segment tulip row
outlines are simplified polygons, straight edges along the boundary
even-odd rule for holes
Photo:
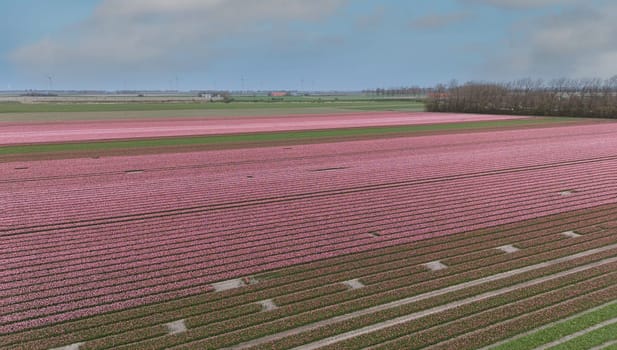
[[[377,345],[396,339],[402,343],[411,338],[418,338],[436,343],[447,334],[446,339],[455,335],[457,331],[462,334],[472,333],[479,325],[470,323],[470,318],[478,318],[490,324],[498,321],[500,316],[505,319],[514,316],[507,311],[525,312],[518,305],[527,303],[529,298],[536,298],[551,305],[548,295],[567,290],[582,294],[601,289],[617,284],[617,273],[613,272],[617,263],[613,263],[568,276],[554,279],[529,287],[519,289],[477,302],[456,307],[449,310],[378,331],[365,334],[326,348],[331,349],[341,348],[356,349]],[[384,321],[441,305],[475,295],[491,289],[484,286],[480,288],[475,288],[456,293],[445,298],[441,297],[367,316],[361,317],[337,324],[335,327],[322,328],[294,337],[285,338],[275,342],[264,343],[258,349],[282,349],[297,346]],[[524,281],[521,277],[514,280],[492,283],[493,290]],[[525,280],[545,276],[546,270],[544,274],[535,272],[524,276]],[[455,330],[454,322],[459,322],[463,325],[467,324],[468,328]],[[551,301],[555,303],[563,301],[563,294]],[[420,345],[425,346],[431,345],[431,342]]]
[[[561,298],[562,302],[549,308],[545,308],[532,312],[522,314],[518,317],[493,325],[488,325],[484,328],[476,331],[473,337],[468,338],[464,337],[458,337],[449,342],[441,344],[437,349],[452,349],[452,346],[462,349],[473,349],[496,342],[503,339],[519,334],[545,324],[556,321],[615,300],[617,293],[617,285],[613,287],[599,290],[585,295],[581,297],[570,299],[565,295]],[[407,349],[402,343],[397,346],[389,348]]]
[[[199,156],[198,152],[182,154],[181,160],[174,154],[160,154],[160,163],[155,162],[148,156],[134,156],[118,158],[109,166],[101,166],[100,159],[66,159],[64,164],[80,173],[90,173],[94,170],[107,171],[122,170],[129,164],[146,164],[158,168],[167,167],[171,164],[187,167],[202,164],[203,158]],[[538,136],[550,137],[559,134],[572,138],[586,129],[594,128],[597,134],[600,127],[606,130],[606,126],[592,125],[579,125],[578,127],[562,128],[558,130],[543,129],[519,131],[511,130],[506,134],[500,136],[500,140],[513,141],[525,139],[529,142],[537,142]],[[422,138],[407,141],[404,145],[411,145],[416,149],[431,146],[446,146],[452,144],[454,139],[460,147],[468,145],[469,141],[486,142],[496,138],[489,133],[478,134],[432,135],[433,142],[428,142]],[[58,164],[53,160],[52,162],[43,162],[44,167],[24,167],[12,166],[0,167],[0,174],[5,181],[16,179],[23,179],[25,174],[33,178],[41,178],[59,176],[65,173],[65,169],[60,169],[49,165]],[[210,158],[216,164],[231,163],[230,159],[240,159],[244,162],[257,161],[263,160],[264,154],[263,149],[228,150],[223,152],[212,152]],[[365,144],[372,144],[371,150],[383,150],[393,143],[399,146],[403,144],[400,140],[379,139],[367,141],[355,141],[355,147],[339,147],[338,154],[352,152],[366,148]],[[310,155],[313,151],[317,151],[325,145],[310,144],[312,145],[294,145],[293,147],[273,148],[276,156],[280,157],[282,155],[289,157],[300,155]],[[19,167],[21,172],[17,173],[14,168]],[[270,151],[268,155],[273,155]],[[242,153],[242,157],[237,156]]]
[[[47,282],[44,277],[49,276],[52,278],[57,278],[58,276],[62,276],[65,282],[70,276],[65,276],[61,274],[69,272],[72,266],[64,266],[68,263],[70,264],[71,260],[65,258],[57,261],[51,260],[54,264],[44,263],[48,259],[42,258],[39,264],[34,264],[34,266],[28,266],[27,269],[22,270],[18,270],[14,269],[7,271],[13,274],[18,274],[22,279],[27,278],[37,278],[38,283],[41,284],[53,282],[53,279]],[[83,259],[88,257],[89,261],[92,261],[91,265],[94,267],[101,268],[105,266],[107,261],[111,262],[115,262],[116,264],[125,263],[121,260],[122,256],[116,255],[119,253],[115,253],[110,257],[105,257],[105,259],[98,262],[92,259],[92,256],[88,255],[84,255],[84,251],[80,253],[75,253],[75,258],[72,259]],[[183,260],[191,256],[194,257],[195,252],[191,251],[190,247],[178,249],[174,249],[173,243],[165,246],[165,247],[167,247],[166,252],[169,254],[167,255],[176,257],[175,261],[176,260]],[[199,254],[202,256],[206,255],[206,253],[214,259],[217,257],[210,254],[216,253],[216,251],[212,252],[205,250],[208,246],[201,247],[193,241],[193,248],[199,248]],[[136,251],[140,250],[141,245],[136,244],[134,245],[130,245],[124,249],[128,249],[127,254],[130,252],[134,255]],[[297,244],[303,242],[300,240],[280,239],[278,235],[274,238],[284,242],[292,242]],[[34,274],[35,268],[40,270],[46,275],[38,274]],[[90,265],[79,265],[81,271],[85,270]],[[262,237],[264,244],[272,244],[275,242],[270,242]],[[5,288],[11,287],[11,283],[6,280],[7,284],[4,285]],[[23,285],[21,280],[16,281],[12,281],[12,283]],[[359,227],[355,230],[362,230],[358,232],[363,235],[365,231]],[[241,255],[245,254],[241,249],[235,254]],[[64,267],[61,269],[53,269],[55,265]],[[172,260],[167,262],[166,266],[174,266],[168,264],[174,261]],[[335,241],[330,234],[326,239],[329,237],[334,243]],[[149,262],[154,263],[156,262],[148,259],[144,259]],[[158,258],[162,260],[165,255],[161,256]],[[344,228],[340,226],[339,230],[344,230]],[[7,272],[7,278],[11,274]],[[183,237],[181,239],[187,240],[187,238]],[[337,230],[331,233],[336,234]],[[318,230],[316,233],[317,234],[321,233]],[[79,276],[84,276],[81,272]],[[146,256],[142,258],[148,258],[147,254]],[[280,233],[284,234],[285,230]],[[355,227],[347,227],[353,229]],[[233,248],[230,252],[234,252]],[[274,231],[275,234],[278,231]],[[260,244],[257,241],[256,244]]]
[[[50,261],[62,262],[62,266],[67,264],[62,261],[71,258],[82,259],[87,256],[90,260],[95,253],[130,251],[134,252],[138,247],[130,243],[139,241],[134,232],[151,230],[157,223],[161,224],[156,231],[148,233],[149,241],[141,243],[140,247],[149,248],[156,247],[157,243],[165,244],[166,250],[174,248],[175,244],[190,241],[194,243],[195,237],[188,238],[184,235],[178,234],[184,231],[191,231],[201,229],[196,225],[197,217],[183,215],[168,223],[162,218],[132,225],[100,225],[95,228],[84,228],[80,242],[86,239],[91,241],[88,245],[93,246],[97,244],[96,248],[88,249],[86,245],[73,243],[68,240],[56,249],[62,249],[62,255],[54,254],[52,247],[47,247],[41,242],[38,249],[35,243],[29,243],[30,250],[27,255],[19,258],[8,258],[11,254],[7,253],[5,269],[14,270],[13,266],[20,266],[19,263],[30,261],[27,271],[31,271],[38,266]],[[266,233],[274,239],[284,242],[281,238],[285,236],[289,228],[315,229],[320,226],[309,217],[303,222],[299,219],[290,218],[290,222],[279,228],[275,226],[269,226],[269,231],[253,226],[243,228],[251,231],[253,237],[239,237],[223,241],[223,237],[233,233],[233,230],[218,231],[219,235],[214,237],[209,237],[209,242],[223,244],[227,247],[232,243],[264,242],[265,237],[259,234]],[[342,213],[340,218],[323,226],[325,232],[331,234],[353,227],[352,215],[358,215],[362,211],[350,212],[350,217],[344,216],[348,213]],[[366,225],[367,223],[380,224],[383,220],[378,212],[361,217],[361,222],[356,225]],[[102,230],[113,230],[113,237],[96,240],[96,236]],[[390,214],[394,217],[404,215],[413,208],[405,208],[399,209],[393,209]],[[67,245],[79,253],[66,253]],[[471,208],[465,207],[465,213],[471,212],[478,207],[471,206]],[[43,269],[48,270],[52,266],[44,265]],[[45,257],[40,257],[41,253],[47,253]],[[48,238],[48,233],[40,238]],[[105,240],[113,240],[107,245]],[[523,198],[521,202],[525,202],[529,199]],[[350,222],[340,221],[348,218]],[[167,230],[162,228],[168,226],[172,226]],[[438,218],[435,213],[429,215]],[[24,254],[19,251],[12,254]],[[13,271],[20,274],[25,271]],[[418,210],[418,217],[413,218],[422,217]],[[334,231],[329,233],[328,228]],[[265,241],[266,245],[272,243]],[[180,240],[176,243],[173,239]],[[160,239],[153,241],[155,237]]]
[[[11,299],[7,300],[12,303],[9,312],[14,312],[9,316],[4,317],[11,322],[16,322],[29,318],[38,317],[61,312],[68,312],[77,308],[82,309],[88,307],[92,307],[100,303],[109,303],[118,301],[118,298],[124,298],[128,295],[134,298],[143,296],[141,289],[127,290],[126,285],[116,287],[117,291],[112,288],[103,288],[95,285],[95,294],[90,293],[86,290],[77,290],[72,294],[64,294],[56,301],[52,298],[43,299],[46,303],[46,307],[37,307],[35,313],[26,310],[41,305],[36,303],[16,303],[16,300]],[[169,285],[165,284],[165,280],[160,278],[143,280],[147,285],[139,288],[148,287],[147,294],[155,294],[164,292],[171,289],[186,288],[194,287],[197,284],[203,284],[209,281],[207,279],[201,280],[194,274],[184,281],[179,280],[177,276],[171,277],[170,275]],[[324,244],[324,248],[336,248],[337,244],[332,242]],[[221,268],[229,268],[230,263],[225,260],[221,261]],[[306,254],[308,251],[301,246],[298,249],[299,253]],[[247,261],[248,263],[254,264],[260,260],[253,256],[253,260]],[[71,297],[70,303],[65,303],[63,300],[69,296]],[[83,302],[79,302],[80,297],[83,293]],[[240,264],[239,270],[246,267]],[[286,256],[293,256],[291,253]],[[274,259],[277,255],[272,255]],[[272,262],[276,264],[276,259]],[[209,270],[211,274],[213,269]]]
[[[206,118],[165,118],[134,120],[76,121],[36,123],[2,123],[1,145],[48,143],[124,139],[200,135],[219,135],[243,133],[346,128],[358,127],[412,125],[522,119],[527,118],[520,116],[417,112],[355,112],[357,113],[314,114],[248,117],[242,116]]]
[[[137,248],[133,246],[134,247],[129,246],[128,248],[133,249]],[[317,225],[315,223],[311,223],[313,225]],[[284,233],[284,231],[280,232],[283,233]],[[46,268],[48,268],[47,265]],[[139,228],[138,226],[137,228]],[[20,272],[21,274],[21,271]]]
[[[275,312],[254,314],[255,320],[250,324],[259,324],[278,315],[275,313],[280,313],[286,310],[283,314],[287,314],[292,315],[299,311],[304,310],[315,317],[317,315],[323,315],[327,316],[330,314],[321,310],[313,312],[309,311],[315,309],[319,305],[324,305],[323,302],[318,302],[318,304],[314,304],[314,302],[310,302],[305,308],[298,307],[303,303],[290,305],[287,309],[283,308],[273,311]],[[213,325],[201,319],[203,317],[201,316],[190,318],[186,319],[188,327],[193,331],[197,331],[199,328],[194,327],[202,327],[207,324],[206,329],[209,334],[216,334],[218,328],[220,333],[221,332],[229,331],[229,326],[236,328],[250,325],[241,323],[238,319],[235,319]],[[337,298],[331,300],[328,304],[334,304],[346,300],[354,300],[368,291],[370,287],[377,291],[392,290],[397,285],[385,283],[387,284],[371,286],[364,289],[346,293],[353,296],[343,299]],[[452,267],[452,275],[450,283],[455,283],[464,281],[470,278],[479,277],[482,275],[476,275],[472,273],[472,275],[462,274],[456,274],[462,270]],[[569,251],[576,251],[579,249],[586,249],[596,245],[588,245],[592,243],[581,243],[582,244],[571,246],[564,251],[554,250],[555,247],[547,247],[548,251],[553,251],[549,254],[555,255],[559,253],[563,254]],[[505,261],[504,263],[496,265],[494,269],[488,272],[495,272],[501,269],[509,270],[510,261]],[[431,276],[428,273],[425,277],[429,284],[426,288],[428,291],[439,287],[439,284],[435,285],[430,280]],[[406,293],[417,293],[425,290],[416,285],[415,288],[413,285],[407,288],[410,290]],[[366,300],[359,300],[351,304],[358,308],[366,307]],[[545,256],[541,255],[537,255],[527,259],[532,259],[527,263],[531,263],[534,261],[542,261]],[[407,277],[410,282],[415,283],[423,279],[419,276]],[[601,246],[610,241],[606,239],[599,238],[597,243],[594,244]],[[489,266],[491,265],[490,261],[495,259],[485,259],[482,264],[478,264],[478,266]],[[375,302],[382,303],[386,300],[383,295],[380,297],[375,297]],[[398,292],[396,293],[387,293],[385,294],[395,298],[399,298],[401,294]],[[280,326],[290,327],[287,321],[283,321]],[[157,345],[161,340],[159,339],[154,339],[152,343]],[[147,333],[153,331],[153,327],[142,331]],[[147,346],[148,342],[144,343],[139,343],[139,347]],[[118,344],[119,339],[115,338],[114,344]],[[189,335],[188,331],[185,335],[179,337],[185,337]],[[555,271],[545,271],[545,274],[549,272],[553,273]],[[349,311],[354,309],[345,309],[342,311]],[[351,293],[357,293],[355,298]],[[560,266],[562,269],[568,266]],[[252,318],[249,314],[246,318]],[[121,338],[126,336],[119,335]],[[172,339],[178,339],[177,336]],[[167,346],[171,344],[165,343]],[[335,310],[339,308],[338,305]],[[220,324],[222,326],[216,326]]]
[[[449,278],[432,280],[416,285],[416,277],[407,277],[410,286],[393,290],[394,286],[384,285],[379,288],[382,292],[371,296],[362,296],[369,292],[364,289],[350,291],[347,298],[341,299],[337,296],[320,298],[308,303],[304,302],[305,308],[298,305],[290,306],[267,313],[261,313],[216,324],[200,325],[193,325],[189,331],[174,337],[167,337],[150,341],[143,341],[127,347],[149,349],[174,346],[189,342],[196,348],[220,348],[291,329],[373,306],[449,286],[490,275],[500,271],[496,266],[460,275],[455,274]],[[570,265],[560,266],[557,270],[575,266],[588,262],[588,260],[583,259]],[[589,260],[604,258],[608,256],[615,256],[614,250],[609,253],[596,256]],[[558,257],[560,252],[549,252],[545,257]],[[433,301],[439,304],[445,299],[443,295]],[[529,263],[543,260],[531,257]],[[490,290],[495,287],[489,284],[483,290]],[[507,261],[501,268],[509,271]],[[490,267],[491,259],[486,259],[485,263]],[[556,271],[542,271],[551,275]],[[367,316],[365,320],[370,321],[371,317]]]
[[[27,232],[37,227],[23,226],[22,215],[27,214],[41,227],[81,222],[101,218],[101,213],[105,213],[104,218],[122,217],[174,210],[181,208],[193,208],[231,203],[241,205],[251,200],[260,200],[264,198],[292,199],[299,194],[305,197],[308,192],[317,190],[322,197],[325,191],[332,191],[334,195],[338,191],[359,188],[373,191],[388,184],[415,186],[432,178],[425,178],[414,180],[402,179],[409,176],[409,169],[397,169],[384,174],[381,164],[375,164],[377,175],[366,176],[366,172],[370,167],[360,163],[356,168],[348,169],[342,174],[321,175],[317,176],[296,171],[286,174],[276,174],[262,181],[243,179],[240,184],[232,183],[228,190],[218,181],[213,183],[206,177],[173,175],[168,184],[143,179],[128,181],[122,178],[110,178],[105,181],[112,184],[88,189],[91,185],[75,185],[75,193],[58,190],[47,196],[38,191],[31,191],[25,196],[13,195],[6,213],[6,226],[13,232]],[[555,183],[556,177],[566,181],[562,186],[567,186],[572,175],[585,176],[586,164],[574,164],[558,168],[533,170],[547,184]],[[504,190],[516,189],[521,186],[521,182],[528,182],[529,175],[501,173],[501,181],[496,181],[494,175],[492,181],[500,183]],[[465,182],[457,182],[450,186],[455,190],[463,190],[469,193],[475,193],[477,189],[467,188]],[[440,189],[434,185],[428,184],[420,187],[416,195],[426,195],[426,191]],[[36,205],[29,204],[34,195],[48,199],[37,199]],[[601,167],[610,167],[610,160],[603,160]],[[276,183],[275,190],[270,190],[272,181]],[[96,207],[93,206],[92,198],[97,198]],[[447,179],[435,179],[445,184]],[[185,182],[178,182],[178,178],[188,180]],[[483,175],[474,171],[473,176]],[[58,184],[47,185],[56,188]],[[145,195],[150,201],[143,201]],[[445,168],[438,174],[443,175]],[[603,169],[597,169],[599,175]],[[476,188],[479,179],[475,179]],[[371,189],[367,184],[376,187]],[[72,203],[73,207],[64,204]]]
[[[568,147],[555,142],[556,137],[568,145],[573,143],[578,155],[586,157],[589,150],[593,155],[611,154],[611,146],[607,143],[613,141],[611,133],[616,129],[615,125],[603,123],[550,128],[511,130],[496,132],[444,134],[409,138],[383,139],[337,143],[334,153],[331,144],[296,145],[288,147],[259,148],[208,152],[208,160],[205,164],[203,152],[183,153],[180,157],[176,154],[166,154],[118,157],[95,159],[69,159],[61,161],[43,161],[30,163],[28,169],[17,172],[14,165],[5,163],[0,168],[0,182],[21,181],[28,179],[60,178],[70,169],[73,174],[93,174],[114,171],[123,171],[133,166],[156,169],[210,167],[219,165],[256,164],[262,168],[264,160],[277,159],[304,159],[319,156],[337,157],[353,154],[362,154],[366,156],[405,148],[416,153],[429,149],[456,149],[466,153],[490,143],[496,151],[500,150],[495,143],[505,143],[525,148],[520,154],[530,154],[547,159],[569,159],[573,155],[565,151]],[[600,142],[579,147],[591,136]],[[497,155],[496,159],[510,158]],[[540,143],[544,148],[538,149]]]
[[[267,193],[274,191],[283,194],[288,194],[294,187],[309,188],[329,186],[331,188],[335,185],[350,183],[367,184],[375,176],[378,184],[381,180],[377,179],[387,173],[388,180],[408,179],[410,175],[414,178],[429,178],[435,176],[442,176],[444,172],[457,174],[498,169],[515,165],[519,167],[534,164],[544,164],[560,159],[587,159],[604,154],[596,147],[588,151],[578,144],[584,141],[579,138],[572,140],[562,140],[563,143],[576,142],[577,152],[583,152],[575,157],[570,152],[560,152],[556,155],[538,154],[537,149],[531,157],[526,152],[529,145],[517,144],[514,150],[508,148],[509,153],[508,157],[494,149],[495,154],[488,154],[481,152],[483,145],[476,145],[471,151],[476,152],[469,154],[469,149],[453,150],[442,155],[443,150],[439,148],[432,150],[439,155],[441,159],[435,159],[434,154],[413,156],[414,169],[411,174],[405,163],[401,164],[394,162],[386,163],[373,160],[367,163],[372,148],[370,144],[364,144],[365,149],[361,149],[352,156],[345,156],[332,159],[315,159],[327,165],[345,163],[358,164],[347,170],[353,170],[358,168],[365,169],[372,167],[379,171],[365,171],[362,176],[347,176],[342,180],[334,174],[320,173],[318,177],[311,173],[305,172],[288,172],[290,168],[297,168],[295,162],[273,170],[269,170],[272,166],[271,161],[266,169],[261,165],[263,176],[256,176],[253,180],[281,177],[279,186],[268,189]],[[191,194],[197,182],[185,182],[182,187],[177,187],[178,179],[204,179],[199,184],[199,189],[208,193],[208,200],[214,196],[245,198],[248,192],[263,188],[247,181],[246,177],[235,176],[227,177],[218,181],[211,181],[212,177],[220,178],[221,171],[229,172],[229,168],[225,169],[211,169],[204,175],[204,168],[185,173],[175,171],[171,168],[172,174],[158,171],[150,175],[148,173],[140,174],[140,178],[127,178],[121,169],[116,177],[104,180],[101,184],[113,184],[115,195],[121,198],[116,202],[112,201],[113,194],[103,191],[95,191],[99,186],[93,187],[91,179],[70,184],[70,186],[59,186],[55,183],[44,183],[39,186],[26,192],[30,196],[36,195],[36,202],[41,204],[47,202],[52,208],[64,198],[71,198],[75,201],[82,197],[85,202],[94,197],[105,199],[104,203],[114,203],[107,208],[112,209],[116,206],[121,206],[131,203],[134,210],[135,204],[148,205],[152,203],[134,203],[128,199],[133,198],[141,198],[144,193],[163,195],[167,193],[171,194],[164,198],[165,202],[174,201]],[[387,155],[394,158],[410,157],[408,148]],[[562,128],[544,130],[544,136],[551,137],[563,134]],[[27,197],[23,198],[15,196],[16,201],[10,205],[15,207],[21,203],[32,203]],[[456,143],[458,138],[468,138],[468,135],[449,135],[449,142]],[[109,162],[118,162],[126,167],[125,160],[121,159],[105,159],[105,165]],[[38,206],[28,214],[36,215],[44,211]],[[527,140],[534,143],[547,142],[536,137]],[[45,189],[49,190],[52,186],[56,189],[48,195],[41,195]],[[183,203],[194,203],[196,199],[188,197]],[[233,166],[234,172],[243,172],[242,167]],[[493,149],[496,139],[504,135],[494,136],[491,142]],[[151,181],[143,181],[142,176],[152,176]],[[479,160],[462,162],[461,159],[473,159],[479,157]],[[399,143],[405,145],[412,142],[403,139]],[[262,157],[270,154],[268,150],[262,150]],[[304,167],[311,163],[304,161],[300,165]],[[80,209],[91,207],[87,205],[79,205]],[[209,158],[213,156],[210,152],[203,155]],[[152,160],[156,163],[156,156],[149,156]],[[25,205],[22,209],[29,210],[30,205]],[[173,185],[177,185],[175,191],[171,190]],[[97,204],[105,207],[101,200]],[[144,160],[142,165],[151,164]],[[313,157],[323,156],[322,152]],[[17,218],[18,220],[20,211],[16,211]],[[525,149],[519,151],[516,147],[521,147]],[[56,214],[66,214],[56,210]],[[328,181],[323,181],[324,177],[328,177]],[[447,164],[448,168],[444,168],[443,164]],[[83,213],[75,218],[83,217]],[[536,144],[536,149],[542,147]],[[310,150],[307,159],[311,156]],[[467,154],[462,158],[461,154]],[[395,169],[400,171],[391,171]],[[291,179],[296,181],[287,181]]]
[[[427,292],[472,280],[492,275],[501,271],[506,271],[520,266],[514,263],[511,268],[508,261],[499,266],[474,270],[464,273],[456,274],[448,278],[440,278],[417,284],[412,284],[417,280],[413,277],[408,277],[408,283],[413,283],[406,287],[384,284],[379,290],[385,291],[368,297],[362,295],[369,292],[363,289],[348,292],[349,298],[340,299],[336,296],[319,298],[303,308],[296,305],[288,310],[279,309],[274,312],[251,315],[219,324],[196,327],[181,335],[174,337],[169,337],[136,343],[132,348],[154,349],[160,346],[168,347],[190,342],[193,348],[214,349],[224,347],[262,337],[359,310]],[[556,251],[545,254],[541,257],[529,257],[522,266],[543,261],[543,259],[560,257],[565,252]],[[613,251],[595,256],[596,260],[608,257],[614,257],[617,251]],[[588,262],[585,258],[570,265],[564,264],[563,268],[576,266]],[[272,319],[277,312],[287,311],[285,318],[276,317],[277,321]],[[493,286],[489,284],[475,292],[493,290]],[[434,300],[438,304],[448,299],[442,295]],[[486,258],[484,266],[491,266],[492,260]],[[369,322],[374,318],[367,316],[364,321]],[[573,247],[569,250],[576,253],[578,247]],[[556,271],[543,271],[551,275]]]
[[[373,260],[363,259],[362,255],[371,256],[367,253],[362,253],[359,259],[349,255],[343,262],[340,258],[333,259],[331,269],[325,269],[324,262],[314,263],[313,274],[307,273],[296,273],[282,277],[280,282],[275,279],[270,279],[253,286],[246,287],[247,295],[244,288],[222,293],[208,294],[204,297],[189,298],[185,304],[171,303],[169,308],[176,309],[183,305],[190,305],[201,299],[211,300],[219,305],[227,305],[232,306],[286,294],[300,292],[299,300],[303,300],[302,291],[338,281],[364,276],[371,277],[370,273],[377,274],[384,274],[384,268],[379,266],[379,261],[387,268],[395,269],[398,267],[388,263],[390,254],[384,255],[378,254]],[[467,254],[476,250],[486,249],[490,246],[484,236],[495,238],[494,244],[498,244],[515,241],[518,234],[527,239],[533,239],[533,232],[525,237],[525,231],[534,232],[534,226],[528,226],[518,230],[513,224],[496,230],[483,230],[480,237],[469,233],[453,236],[419,242],[402,250],[400,247],[386,248],[388,252],[397,254],[400,259],[411,252],[418,257],[415,263],[421,263],[423,254],[428,258],[446,257],[458,254]],[[535,219],[532,223],[541,230],[535,233],[538,238],[546,234],[546,230],[553,232],[570,229],[577,223],[582,224],[606,220],[604,215],[612,215],[609,210],[587,215],[583,212],[572,213],[572,216],[568,218],[565,214],[557,217],[562,220],[561,224],[552,220],[548,220],[544,223]],[[350,271],[346,273],[337,273],[338,269],[349,267],[344,261],[366,262],[368,266],[374,265],[378,268],[373,270],[357,266],[357,271]],[[236,296],[240,298],[237,302],[223,300],[215,302],[226,295],[232,297]],[[415,262],[411,260],[401,259],[401,267]],[[331,274],[330,278],[318,278],[322,269],[324,274]],[[317,282],[307,283],[303,281],[312,276]],[[24,333],[25,336],[31,339],[36,337],[31,333]],[[160,306],[155,305],[151,309],[160,311]],[[288,298],[287,303],[292,303],[294,298]],[[278,287],[276,282],[283,283],[282,288]],[[267,288],[263,292],[259,292],[260,288]],[[457,271],[453,265],[450,271]],[[430,278],[431,274],[425,274],[426,278]],[[298,281],[294,288],[293,281]],[[479,267],[484,263],[479,262]],[[459,249],[455,249],[458,244]]]
[[[563,228],[566,229],[566,227]],[[431,241],[426,241],[429,242]]]

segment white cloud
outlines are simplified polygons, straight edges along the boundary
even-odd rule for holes
[[[617,47],[614,42],[617,35],[617,24],[614,20],[617,16],[617,5],[610,5],[596,7],[578,7],[518,24],[512,31],[512,37],[509,48],[504,49],[502,56],[494,59],[491,65],[495,71],[501,70],[520,76],[529,76],[550,78],[559,77],[597,77],[604,78],[617,74]]]
[[[501,8],[510,9],[524,9],[537,8],[555,5],[569,5],[575,3],[583,3],[583,0],[461,0],[462,2],[467,3],[472,3],[488,5]]]
[[[233,50],[232,39],[240,37],[258,37],[261,33],[266,39],[270,33],[278,36],[287,29],[287,24],[293,21],[318,21],[331,15],[344,4],[346,0],[135,0],[104,0],[86,20],[60,34],[48,37],[32,44],[17,48],[9,56],[10,61],[27,70],[43,72],[102,73],[125,69],[146,70],[153,68],[193,65],[202,65],[224,54],[226,46]]]

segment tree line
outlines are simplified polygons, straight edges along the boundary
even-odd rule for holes
[[[617,118],[617,76],[607,79],[568,79],[564,78],[549,81],[526,79],[503,83],[475,82],[470,82],[460,85],[454,81],[447,85],[439,85],[427,93],[426,105],[428,111],[497,114],[553,116]]]
[[[433,89],[429,88],[426,88],[415,86],[409,87],[384,88],[371,89],[363,90],[362,93],[371,96],[421,96],[425,95]]]

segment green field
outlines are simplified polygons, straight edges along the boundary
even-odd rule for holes
[[[301,114],[319,114],[379,111],[424,111],[426,106],[421,102],[410,100],[391,100],[377,99],[373,100],[359,99],[348,99],[346,100],[329,100],[320,102],[316,100],[300,101],[287,100],[272,102],[265,102],[236,101],[229,103],[218,102],[214,103],[40,103],[32,104],[10,103],[0,103],[0,122],[32,122],[84,120],[142,119],[147,118],[202,118],[228,116],[275,116]]]
[[[268,109],[291,110],[317,108],[323,108],[376,111],[381,110],[410,110],[419,111],[424,110],[424,103],[411,100],[389,100],[351,99],[349,100],[300,100],[266,101],[252,102],[252,100],[242,100],[229,103],[218,102],[210,103],[84,103],[35,103],[31,104],[13,103],[0,103],[0,113],[32,113],[65,112],[107,112],[130,111],[149,111],[198,110],[206,111]]]

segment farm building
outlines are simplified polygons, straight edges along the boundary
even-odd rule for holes
[[[288,96],[288,92],[282,91],[273,91],[269,93],[270,98],[271,97],[281,97]]]

